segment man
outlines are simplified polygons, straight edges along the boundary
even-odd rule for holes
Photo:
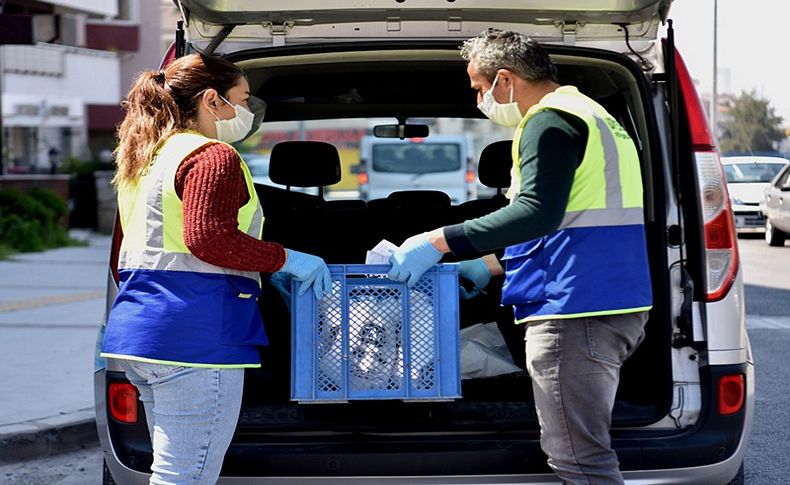
[[[600,105],[571,86],[560,86],[555,68],[545,51],[535,42],[516,32],[489,32],[465,42],[461,53],[467,61],[471,87],[478,92],[478,106],[494,123],[516,127],[512,152],[514,163],[509,205],[489,215],[408,238],[392,255],[390,278],[412,285],[447,252],[467,258],[486,253],[485,257],[461,262],[459,273],[481,290],[494,275],[505,274],[502,303],[513,305],[517,323],[526,324],[527,366],[531,376],[541,430],[541,445],[554,472],[567,484],[623,484],[616,453],[611,449],[610,424],[621,364],[641,342],[652,298],[644,230],[640,165],[634,143],[622,127]],[[491,253],[505,247],[503,257]]]

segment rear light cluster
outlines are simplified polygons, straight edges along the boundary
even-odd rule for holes
[[[718,400],[718,410],[720,415],[730,415],[739,412],[743,407],[745,400],[745,378],[743,374],[724,375],[719,379]]]
[[[724,175],[714,137],[710,131],[703,107],[699,99],[692,79],[679,53],[675,57],[680,91],[684,100],[690,131],[700,197],[702,215],[704,224],[706,265],[707,269],[706,293],[708,301],[716,301],[726,295],[735,279],[738,266],[738,252],[736,234],[731,204]]]
[[[131,383],[121,382],[110,382],[108,388],[108,400],[110,415],[116,420],[123,423],[132,424],[138,422],[138,396],[136,388]]]

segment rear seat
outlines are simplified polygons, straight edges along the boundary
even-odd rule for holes
[[[290,248],[320,256],[328,263],[362,263],[368,250],[384,238],[398,246],[410,236],[446,225],[482,216],[506,205],[507,200],[501,190],[510,185],[511,158],[509,141],[496,142],[487,146],[481,154],[478,170],[478,175],[482,184],[497,189],[497,194],[491,198],[468,201],[453,207],[450,198],[445,192],[430,190],[395,191],[386,198],[372,200],[367,203],[361,200],[324,200],[322,188],[340,181],[340,161],[336,148],[328,143],[312,141],[290,141],[277,144],[272,151],[270,161],[270,176],[273,182],[287,186],[285,190],[272,187],[258,187],[265,217],[264,238],[277,241]],[[289,187],[320,187],[318,196],[291,191]]]
[[[395,244],[399,245],[407,238],[415,234],[434,229],[445,224],[450,220],[451,206],[451,200],[447,193],[431,190],[417,190],[413,191],[398,191],[391,193],[386,199],[376,199],[369,201],[368,206],[378,232],[381,237]]]
[[[366,203],[361,200],[344,200],[326,201],[323,195],[324,187],[337,183],[340,179],[340,159],[336,148],[329,143],[313,141],[289,141],[276,144],[270,156],[270,177],[273,182],[287,186],[286,190],[273,191],[268,188],[258,189],[265,215],[264,238],[277,241],[290,248],[320,256],[328,263],[364,262],[365,251],[369,248],[368,214]],[[290,191],[290,187],[319,187],[319,196],[314,196]],[[265,197],[273,197],[277,203],[266,202]]]
[[[508,201],[503,191],[511,185],[510,174],[513,162],[511,152],[512,141],[504,140],[488,144],[481,153],[478,164],[478,177],[481,183],[487,187],[498,189],[493,197],[486,199],[476,199],[461,203],[453,213],[453,222],[459,222],[480,217],[507,205]]]

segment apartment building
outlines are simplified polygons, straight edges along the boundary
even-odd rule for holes
[[[115,128],[122,116],[120,104],[138,71],[156,66],[161,56],[160,3],[143,0],[6,0],[2,15],[13,16],[14,22],[31,22],[32,43],[25,45],[0,45],[0,91],[2,95],[2,157],[4,173],[40,173],[52,171],[66,158],[72,157],[84,160],[99,159],[113,149]]]

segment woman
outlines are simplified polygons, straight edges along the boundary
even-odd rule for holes
[[[242,395],[244,368],[261,366],[256,346],[268,343],[256,303],[260,290],[259,273],[280,273],[301,282],[300,294],[312,288],[317,298],[331,289],[330,274],[322,259],[261,240],[263,214],[248,169],[236,151],[228,144],[242,139],[252,128],[253,114],[248,110],[249,84],[234,64],[219,58],[196,54],[179,58],[163,71],[147,71],[139,75],[124,104],[127,112],[118,132],[116,185],[123,237],[119,259],[120,289],[109,316],[102,356],[118,359],[127,376],[140,392],[153,444],[152,484],[215,484],[238,419]]]

